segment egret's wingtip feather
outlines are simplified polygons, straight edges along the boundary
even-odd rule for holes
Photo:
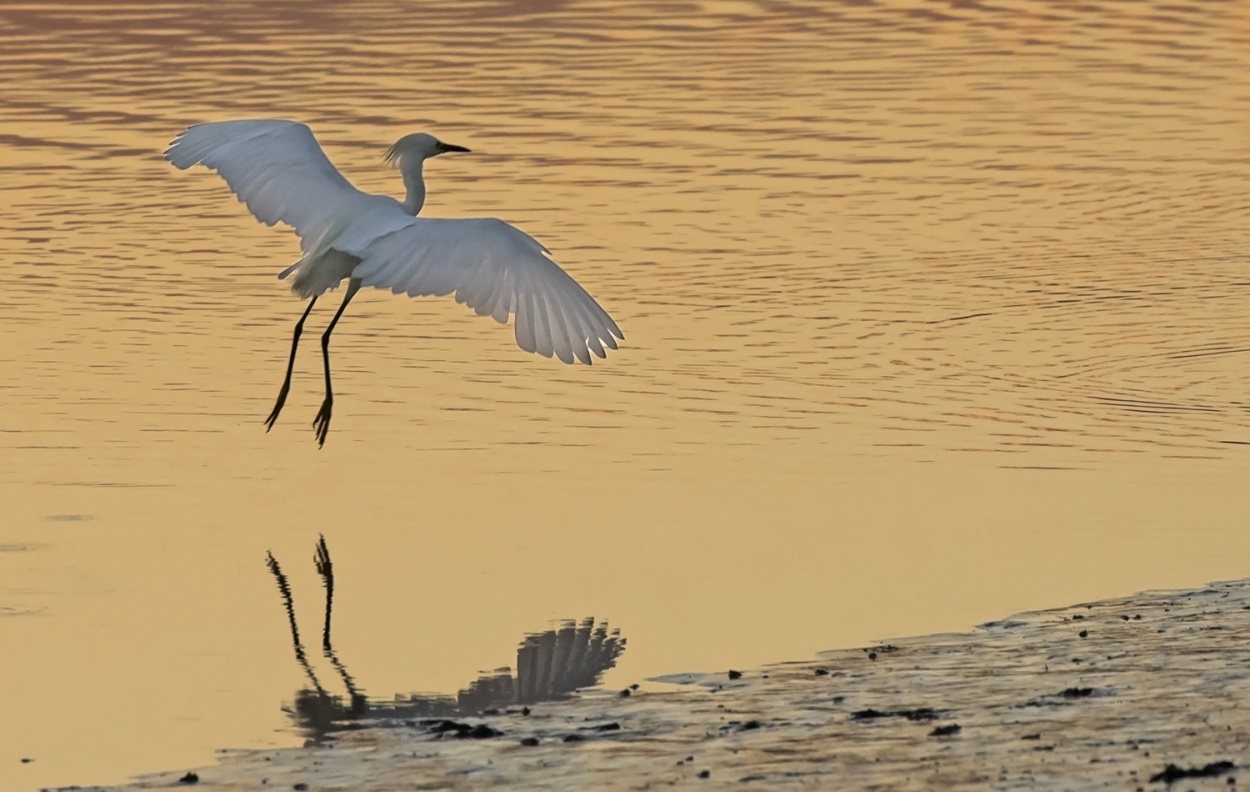
[[[184,139],[186,132],[185,131],[174,138],[166,148],[163,154],[165,160],[180,170],[186,170],[190,167],[195,164],[194,159],[184,156],[182,150],[184,143]]]

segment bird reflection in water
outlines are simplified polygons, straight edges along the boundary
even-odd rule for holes
[[[397,695],[391,700],[370,700],[338,657],[332,645],[331,628],[334,591],[333,564],[323,535],[317,544],[314,562],[325,587],[325,609],[322,636],[322,653],[334,669],[347,692],[347,698],[327,692],[319,680],[300,639],[290,584],[271,552],[266,562],[276,581],[288,617],[295,656],[312,686],[297,692],[293,709],[287,709],[288,714],[314,737],[361,726],[365,719],[372,725],[386,725],[388,721],[480,715],[491,710],[567,698],[579,689],[596,685],[604,672],[614,666],[627,641],[605,623],[595,624],[593,618],[564,622],[560,627],[527,636],[517,648],[516,673],[506,666],[484,673],[453,697],[448,695]]]

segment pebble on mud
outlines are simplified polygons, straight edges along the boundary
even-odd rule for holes
[[[184,784],[195,784],[199,782],[199,776],[194,772],[189,772],[179,779],[179,783]]]
[[[957,723],[941,726],[936,727],[930,732],[929,736],[934,737],[938,737],[951,736],[959,733],[963,728]]]
[[[728,678],[731,680],[736,680],[742,677],[742,673],[739,671],[730,669],[728,672]]]

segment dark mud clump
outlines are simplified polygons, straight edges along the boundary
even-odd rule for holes
[[[1169,763],[1164,770],[1151,776],[1149,780],[1154,783],[1160,781],[1170,784],[1178,780],[1189,778],[1214,778],[1236,769],[1233,762],[1225,760],[1208,764],[1200,768],[1182,768]]]
[[[901,717],[911,721],[929,721],[938,719],[941,715],[940,711],[927,707],[889,711],[882,711],[870,708],[853,712],[851,716],[853,720],[862,721],[868,721],[881,718],[896,717]]]
[[[1056,694],[1046,695],[1028,700],[1023,706],[1030,707],[1038,707],[1059,706],[1069,702],[1089,698],[1095,695],[1097,691],[1090,687],[1069,687]]]
[[[484,724],[473,725],[449,720],[436,720],[434,721],[424,721],[423,725],[429,726],[428,733],[442,735],[453,731],[456,738],[479,739],[484,739],[502,736],[502,732]]]

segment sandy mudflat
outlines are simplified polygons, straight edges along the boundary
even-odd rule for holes
[[[1250,579],[1190,591],[1157,592],[1015,616],[964,633],[931,635],[744,672],[732,682],[726,672],[665,678],[682,686],[649,691],[646,683],[626,698],[615,691],[589,693],[577,699],[463,721],[409,721],[344,732],[327,745],[299,749],[223,752],[218,765],[195,770],[198,788],[230,790],[293,789],[409,790],[414,789],[646,789],[678,784],[701,788],[924,789],[1164,789],[1170,771],[1175,790],[1228,788],[1242,779],[1242,764],[1250,765]],[[184,770],[141,777],[121,790],[181,787]]]

